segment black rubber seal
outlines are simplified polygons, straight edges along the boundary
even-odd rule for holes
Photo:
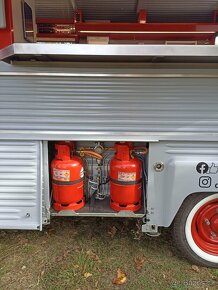
[[[110,181],[116,184],[121,185],[134,185],[138,184],[142,182],[142,179],[140,179],[136,181],[121,181],[110,178]]]
[[[53,183],[57,185],[72,185],[80,183],[82,180],[83,182],[83,178],[73,181],[62,181],[52,180],[52,184]]]

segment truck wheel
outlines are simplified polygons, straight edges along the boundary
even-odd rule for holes
[[[174,239],[178,248],[186,258],[190,260],[193,263],[201,266],[212,267],[218,268],[218,193],[214,194],[202,193],[195,193],[186,198],[177,214],[173,223],[173,233]]]

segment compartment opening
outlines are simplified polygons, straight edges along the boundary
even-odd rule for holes
[[[88,216],[122,216],[143,217],[145,213],[146,203],[147,168],[148,164],[148,143],[144,142],[97,142],[84,141],[80,142],[68,141],[59,141],[55,142],[48,142],[49,166],[49,175],[51,202],[51,214],[55,216],[73,216],[77,215]]]

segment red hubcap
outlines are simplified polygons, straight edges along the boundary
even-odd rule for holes
[[[192,235],[193,238],[198,247],[205,252],[212,255],[218,255],[218,199],[214,199],[214,200],[208,202],[201,207],[199,209],[196,213],[193,218],[191,227]]]

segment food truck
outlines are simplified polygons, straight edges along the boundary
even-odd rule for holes
[[[162,227],[171,227],[175,243],[183,255],[195,264],[218,268],[218,49],[217,44],[218,22],[218,0],[185,1],[177,0],[86,1],[82,0],[0,0],[0,229],[42,230],[54,218],[65,216],[138,218],[142,220],[142,231],[152,236],[158,236]]]

